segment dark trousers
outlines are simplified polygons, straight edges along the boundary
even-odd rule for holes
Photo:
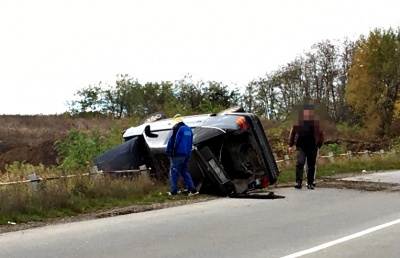
[[[308,184],[312,184],[314,180],[315,174],[316,161],[318,150],[317,148],[310,148],[304,149],[306,148],[297,147],[296,164],[296,182],[304,180],[303,179],[303,173],[306,160],[307,160],[307,178]]]

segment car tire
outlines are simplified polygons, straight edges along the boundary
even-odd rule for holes
[[[151,123],[159,120],[166,119],[167,117],[165,113],[163,112],[156,112],[154,113],[153,113],[147,116],[143,119],[141,120],[140,124],[149,123]]]

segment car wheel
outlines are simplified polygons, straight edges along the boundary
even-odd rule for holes
[[[140,124],[149,123],[151,123],[162,119],[166,119],[167,117],[165,113],[161,112],[155,112],[157,113],[153,113],[149,115],[142,120],[141,120]]]

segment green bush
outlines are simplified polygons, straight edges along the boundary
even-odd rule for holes
[[[362,127],[358,125],[350,125],[347,123],[342,123],[344,124],[339,124],[336,126],[339,133],[341,135],[347,138],[352,138],[356,137],[360,134]]]
[[[324,155],[328,155],[331,151],[333,154],[334,155],[338,155],[344,153],[346,153],[347,149],[346,146],[334,143],[332,144],[327,144],[322,146],[320,154]]]
[[[60,156],[61,160],[60,168],[66,170],[71,171],[89,168],[92,166],[92,159],[97,156],[106,151],[122,143],[122,126],[116,123],[103,137],[98,129],[94,129],[88,132],[84,131],[80,131],[74,128],[70,130],[65,140],[60,140],[55,142],[55,148]]]
[[[395,137],[397,138],[393,139],[391,146],[391,150],[394,151],[398,151],[396,152],[400,151],[400,137]]]
[[[94,130],[88,133],[80,131],[76,129],[69,130],[69,132],[66,140],[55,141],[55,148],[58,152],[62,159],[60,166],[62,169],[69,170],[74,170],[89,166],[92,158],[101,153],[102,149],[101,145],[100,134],[98,131]]]

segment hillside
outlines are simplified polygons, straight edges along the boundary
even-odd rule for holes
[[[2,115],[0,118],[0,170],[4,171],[5,164],[11,164],[16,161],[29,163],[35,165],[42,164],[46,166],[58,165],[58,155],[54,148],[54,142],[65,137],[71,128],[76,128],[80,130],[89,130],[97,126],[103,133],[110,128],[113,121],[105,119],[90,119],[72,118],[64,116],[30,116],[8,115]]]

